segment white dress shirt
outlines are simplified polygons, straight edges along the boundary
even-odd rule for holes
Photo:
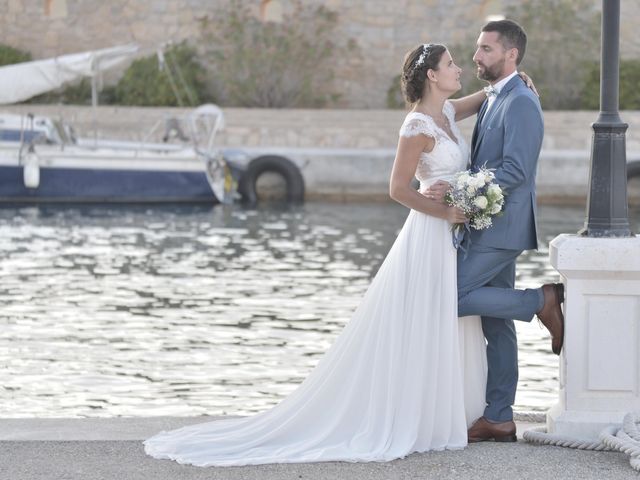
[[[493,95],[488,97],[488,103],[486,111],[484,117],[488,113],[492,106],[496,98],[500,93],[503,88],[514,76],[519,75],[517,70],[511,74],[493,85],[496,92],[495,96]]]

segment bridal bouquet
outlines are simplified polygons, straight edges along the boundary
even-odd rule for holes
[[[454,246],[458,249],[464,236],[464,231],[470,228],[478,230],[486,229],[492,225],[492,217],[501,213],[504,205],[504,196],[502,190],[498,184],[494,182],[495,177],[491,169],[481,168],[476,172],[469,170],[456,173],[451,183],[451,187],[444,197],[445,201],[448,205],[460,208],[470,220],[464,224],[456,224],[452,227]]]

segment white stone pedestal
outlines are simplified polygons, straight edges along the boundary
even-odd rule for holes
[[[628,238],[587,238],[574,235],[560,235],[550,243],[550,263],[559,271],[565,284],[565,339],[560,361],[560,383],[559,402],[547,413],[547,432],[595,441],[602,429],[611,424],[621,424],[624,414],[633,411],[640,410],[640,237]]]

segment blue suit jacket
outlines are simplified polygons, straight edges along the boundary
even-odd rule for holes
[[[494,170],[497,182],[505,194],[505,204],[502,216],[494,217],[492,226],[484,230],[472,230],[471,237],[472,243],[501,249],[524,250],[537,248],[535,175],[544,132],[542,112],[538,97],[530,90],[519,76],[515,76],[504,87],[496,98],[490,110],[486,112],[487,100],[481,107],[473,134],[471,149],[471,167],[485,166]]]

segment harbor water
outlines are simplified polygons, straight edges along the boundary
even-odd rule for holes
[[[297,387],[346,324],[409,212],[396,204],[338,204],[310,203],[300,206],[247,209],[240,206],[121,206],[51,207],[17,206],[0,208],[0,417],[76,417],[232,415],[252,414],[272,406]],[[557,400],[558,357],[551,353],[548,333],[534,322],[517,322],[520,350],[520,378],[515,410],[523,412],[544,411]],[[540,206],[539,211],[540,251],[523,254],[519,262],[517,285],[531,288],[560,278],[548,261],[548,242],[560,233],[575,233],[585,220],[583,208]],[[634,231],[638,231],[639,208],[631,210]]]

